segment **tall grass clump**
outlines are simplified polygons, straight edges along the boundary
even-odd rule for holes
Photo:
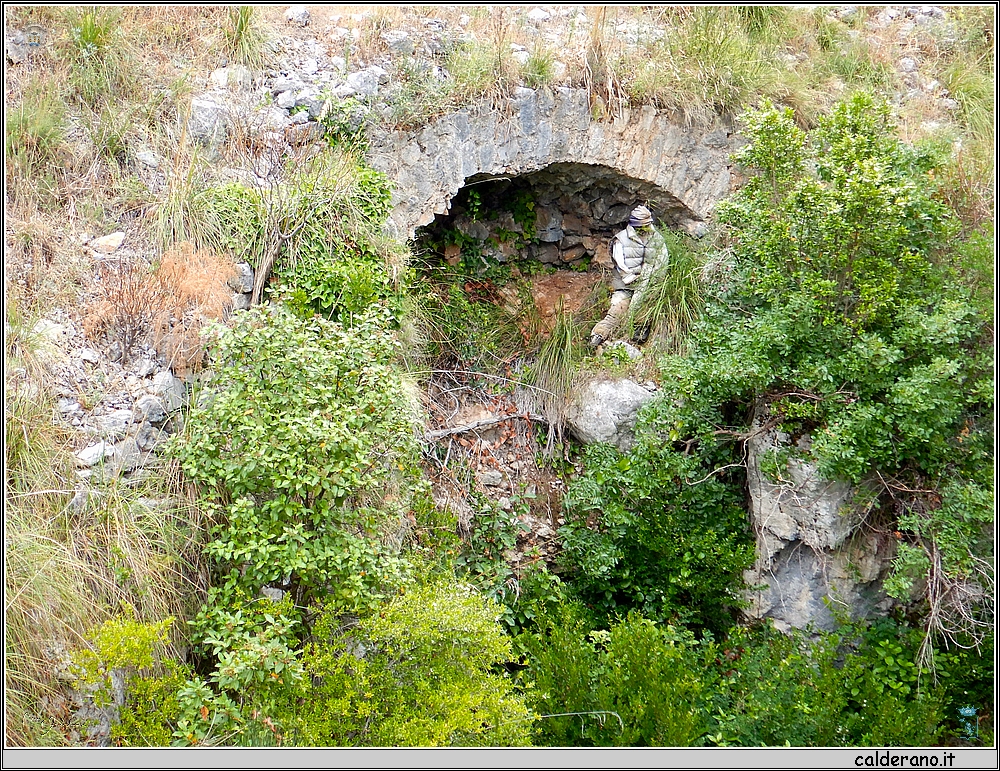
[[[583,342],[587,337],[586,332],[587,326],[578,322],[573,315],[564,309],[561,298],[556,309],[555,323],[550,334],[543,342],[537,357],[530,369],[530,379],[533,386],[532,394],[548,424],[549,431],[545,454],[550,458],[557,444],[561,446],[576,375],[586,350]]]
[[[54,422],[54,406],[45,389],[50,378],[45,350],[15,298],[8,297],[6,316],[8,328],[5,344],[5,554],[4,565],[6,744],[17,746],[70,744],[84,727],[73,723],[70,700],[65,692],[70,652],[83,645],[87,631],[111,617],[126,615],[144,621],[157,621],[171,615],[182,617],[194,590],[189,577],[198,575],[194,511],[178,501],[170,474],[164,474],[165,481],[134,488],[113,480],[101,488],[82,486],[75,471],[71,436]]]
[[[67,128],[66,109],[58,94],[40,83],[25,90],[20,102],[7,111],[5,123],[5,155],[7,170],[5,188],[11,203],[17,206],[32,208],[53,203],[57,200],[62,158],[66,151],[65,141]]]
[[[99,114],[102,106],[118,106],[135,101],[144,93],[148,79],[140,74],[138,63],[123,33],[120,10],[113,8],[93,7],[85,10],[68,8],[65,22],[68,28],[68,37],[61,50],[63,61],[69,70],[67,80],[73,102],[82,107],[87,107]]]
[[[253,71],[263,70],[270,58],[269,39],[258,10],[251,6],[237,6],[228,9],[223,27],[223,46],[226,56],[234,63],[242,64]]]
[[[760,33],[748,33],[747,22],[732,8],[698,7],[677,10],[661,38],[646,44],[644,56],[620,57],[615,66],[629,100],[635,103],[648,103],[661,108],[679,110],[689,117],[737,110],[749,102],[756,94],[769,91],[781,70],[774,56],[773,47],[759,38]]]
[[[669,259],[652,274],[642,298],[641,305],[631,308],[629,323],[634,332],[641,332],[644,338],[647,334],[655,341],[659,341],[668,352],[679,353],[683,350],[686,335],[699,316],[704,299],[705,287],[703,276],[705,267],[702,252],[690,238],[676,232],[664,229],[661,233],[668,247]]]
[[[993,35],[995,28],[995,8],[964,8],[955,10],[965,35],[941,61],[942,67],[938,76],[958,105],[957,117],[962,130],[961,142],[945,172],[947,183],[945,189],[951,203],[967,226],[975,228],[993,220],[995,205],[995,46]]]
[[[186,150],[183,140],[167,172],[166,186],[152,206],[154,239],[161,248],[166,249],[175,243],[190,242],[199,247],[215,248],[219,246],[223,225],[212,202],[205,179],[207,167],[197,149]]]

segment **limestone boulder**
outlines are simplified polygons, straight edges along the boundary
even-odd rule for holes
[[[637,414],[641,407],[653,398],[654,394],[634,381],[626,379],[611,380],[594,380],[583,385],[574,395],[567,419],[567,425],[574,436],[583,444],[606,443],[613,444],[623,451],[630,449],[634,443],[634,428]]]
[[[226,106],[220,101],[209,95],[203,95],[192,99],[190,113],[188,121],[188,136],[193,140],[207,147],[217,149],[225,139],[227,131],[228,112]]]
[[[748,616],[755,619],[768,618],[781,630],[811,626],[819,630],[834,630],[842,619],[866,618],[886,613],[892,604],[882,590],[881,583],[895,554],[894,544],[863,524],[863,513],[853,501],[857,490],[846,482],[822,478],[815,463],[804,456],[809,441],[806,435],[795,446],[788,435],[774,429],[762,430],[765,419],[760,415],[754,425],[758,433],[748,440],[747,480],[751,503],[751,521],[756,537],[756,563],[744,576],[747,586]],[[779,468],[777,476],[765,472],[768,465]],[[767,459],[788,459],[783,462],[766,464]]]

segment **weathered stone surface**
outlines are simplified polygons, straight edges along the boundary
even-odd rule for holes
[[[91,445],[77,453],[76,456],[79,465],[86,467],[90,467],[105,461],[113,456],[115,452],[115,447],[110,443],[102,441],[95,444]]]
[[[140,150],[135,153],[135,160],[144,166],[151,169],[155,169],[160,166],[161,160],[157,154],[148,150]]]
[[[243,65],[236,64],[231,66],[214,70],[210,76],[210,82],[213,87],[219,89],[233,88],[234,89],[249,88],[253,82],[253,76],[249,69]]]
[[[863,517],[850,506],[855,490],[847,483],[822,479],[814,463],[792,456],[779,481],[770,481],[761,469],[761,461],[767,454],[790,447],[790,438],[772,429],[748,440],[747,480],[751,501],[751,519],[757,538],[757,561],[744,577],[751,589],[746,593],[750,606],[746,613],[753,618],[770,618],[778,629],[803,628],[811,624],[820,631],[838,627],[838,617],[862,618],[888,610],[889,602],[881,589],[881,581],[894,554],[894,546],[874,532],[860,527]]]
[[[150,452],[166,438],[165,432],[148,423],[144,423],[136,434],[135,438],[137,446],[142,452]]]
[[[218,147],[224,141],[227,130],[227,108],[211,96],[203,95],[192,99],[190,113],[187,126],[189,138],[209,147]]]
[[[132,410],[126,409],[114,410],[106,414],[97,417],[96,422],[101,436],[108,440],[115,440],[125,435],[133,419],[133,414]]]
[[[480,473],[477,475],[480,482],[484,485],[490,487],[497,487],[503,485],[503,474],[499,471],[493,470],[489,470]]]
[[[378,92],[379,78],[377,73],[370,70],[364,70],[347,75],[346,85],[353,89],[354,93],[363,96],[373,96]]]
[[[245,262],[236,264],[236,275],[232,277],[228,280],[228,285],[236,292],[241,293],[252,292],[254,287],[254,275],[251,266]]]
[[[114,473],[126,473],[142,466],[142,453],[135,438],[128,437],[115,445],[115,456],[112,464]]]
[[[155,395],[161,397],[164,406],[168,413],[177,410],[182,406],[185,392],[184,383],[167,371],[158,373],[154,378],[149,390]]]
[[[878,580],[892,554],[878,551],[879,543],[860,534],[855,534],[839,548],[831,552],[818,552],[800,541],[783,542],[783,547],[769,559],[766,571],[752,570],[745,577],[748,584],[764,588],[746,592],[751,607],[746,611],[751,618],[769,618],[777,629],[784,631],[811,625],[818,630],[833,630],[841,624],[836,617],[863,618],[886,613],[889,605]]]
[[[169,416],[163,402],[159,397],[148,394],[139,399],[136,403],[135,409],[139,416],[145,421],[156,424],[162,423]]]
[[[284,14],[287,23],[303,27],[307,26],[311,20],[311,16],[310,12],[306,6],[297,5],[289,7]]]
[[[91,240],[88,245],[92,249],[103,254],[110,254],[120,248],[125,238],[125,233],[119,231]]]
[[[510,180],[528,188],[535,205],[537,239],[544,243],[559,243],[563,251],[586,242],[583,256],[576,250],[556,258],[548,252],[541,253],[549,264],[564,264],[584,256],[603,262],[609,237],[626,222],[629,211],[640,201],[649,205],[659,224],[700,234],[717,201],[731,190],[729,154],[736,148],[728,126],[717,124],[694,126],[674,124],[667,115],[650,108],[637,109],[615,122],[593,121],[588,96],[582,90],[518,88],[507,109],[468,108],[452,113],[414,132],[387,132],[373,139],[373,164],[394,179],[395,187],[389,230],[411,238],[417,229],[447,215],[459,190],[470,183],[485,195],[490,184]],[[565,241],[569,235],[580,237],[580,241]]]
[[[46,318],[41,318],[32,328],[32,333],[41,339],[42,342],[51,345],[61,346],[66,343],[69,339],[71,332],[70,328]]]
[[[415,48],[415,42],[405,30],[389,30],[381,34],[382,39],[393,54],[397,55],[406,56],[413,55]]]
[[[274,602],[281,602],[285,596],[286,592],[278,588],[267,586],[261,587],[261,596]]]
[[[568,412],[567,425],[578,440],[586,444],[603,442],[613,444],[623,451],[628,450],[634,442],[633,430],[637,413],[641,407],[653,398],[653,394],[630,379],[590,381],[577,391]]]

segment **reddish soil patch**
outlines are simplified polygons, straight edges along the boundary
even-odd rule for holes
[[[532,287],[531,292],[540,316],[541,325],[547,333],[554,327],[558,310],[561,306],[563,310],[575,316],[593,302],[593,296],[599,292],[605,283],[600,273],[595,271],[581,272],[563,270],[550,274],[534,276],[531,281]]]

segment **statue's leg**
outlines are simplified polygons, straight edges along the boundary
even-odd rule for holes
[[[625,290],[617,290],[612,294],[610,308],[604,319],[597,323],[591,332],[590,344],[595,347],[611,337],[627,317],[632,297],[632,292]]]

